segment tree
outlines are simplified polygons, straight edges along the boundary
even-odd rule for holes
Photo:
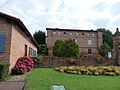
[[[77,43],[76,44],[75,40],[71,39],[66,39],[68,40],[57,40],[54,45],[53,50],[53,54],[54,56],[63,57],[75,57],[79,56],[79,47]]]
[[[53,50],[53,55],[55,56],[62,57],[63,53],[62,55],[63,51],[62,48],[63,50],[62,46],[63,48],[63,41],[61,40],[57,40],[54,45]]]
[[[39,45],[38,54],[43,55],[48,55],[47,45],[45,44],[41,44]]]
[[[106,43],[105,43],[103,44],[102,44],[98,50],[100,55],[104,57],[107,57],[109,51],[110,53],[112,50],[110,46]]]
[[[39,45],[42,44],[46,44],[46,37],[45,32],[38,30],[40,31],[36,31],[33,35],[34,38]]]
[[[103,43],[107,43],[112,49],[113,44],[112,41],[113,43],[112,38],[112,32],[108,30],[107,30],[104,28],[100,28],[96,30],[99,31],[103,32]]]

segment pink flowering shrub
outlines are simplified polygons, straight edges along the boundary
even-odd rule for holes
[[[33,68],[34,68],[34,62],[32,58],[28,56],[24,56],[24,57],[19,58],[16,63],[14,67],[13,69],[12,67],[12,72],[13,74],[17,74],[18,75],[23,74],[29,71]]]

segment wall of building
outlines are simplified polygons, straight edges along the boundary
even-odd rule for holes
[[[80,31],[67,31],[63,30],[65,31],[59,30],[47,30],[47,43],[49,55],[52,55],[52,51],[55,41],[59,39],[68,39],[70,38],[75,39],[75,40],[78,44],[80,48],[80,52],[82,53],[86,53],[88,52],[88,48],[91,48],[93,53],[91,54],[98,54],[98,50],[97,49],[101,46],[102,42],[102,33],[100,32],[90,31],[92,32]],[[91,45],[88,45],[88,40],[91,40]]]
[[[3,34],[5,37],[5,44],[4,48],[5,46],[5,51],[1,52],[0,53],[0,62],[8,62],[9,64],[10,52],[11,39],[11,35],[12,25],[11,26],[10,21],[1,17],[0,18],[0,34]]]
[[[19,28],[19,27],[13,24],[12,26],[12,30],[11,43],[10,57],[10,61],[11,65],[10,68],[12,68],[15,64],[18,58],[19,58],[25,55],[25,45],[27,45],[27,55],[29,55],[29,47],[37,51],[37,48],[36,47],[31,41]]]

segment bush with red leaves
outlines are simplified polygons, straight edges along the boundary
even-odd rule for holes
[[[19,58],[16,63],[14,67],[13,69],[12,67],[12,74],[20,75],[25,73],[29,71],[33,68],[34,68],[35,64],[34,66],[34,62],[32,58],[28,56],[24,56],[24,57]]]

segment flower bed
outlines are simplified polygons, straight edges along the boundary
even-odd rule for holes
[[[61,72],[69,73],[74,74],[78,74],[82,75],[80,74],[85,75],[96,75],[96,76],[100,75],[115,76],[120,75],[120,67],[114,66],[94,66],[96,67],[92,66],[78,66],[80,67],[74,66],[70,66],[68,67],[56,67],[55,70]]]

